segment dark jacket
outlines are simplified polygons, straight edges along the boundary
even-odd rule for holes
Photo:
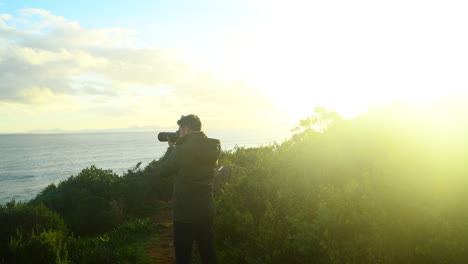
[[[220,153],[220,140],[207,138],[203,132],[196,132],[181,138],[173,148],[169,148],[165,156],[159,163],[156,172],[158,176],[166,177],[174,175],[173,210],[173,217],[174,221],[188,223],[209,220],[214,216],[213,183],[213,178]]]

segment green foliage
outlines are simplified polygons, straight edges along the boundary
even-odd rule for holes
[[[172,196],[172,178],[166,178],[156,177],[155,168],[156,170],[157,161],[153,161],[142,170],[130,171],[122,177],[117,188],[121,189],[119,200],[126,214],[130,217],[147,217],[153,215],[159,206],[159,201],[169,201]]]
[[[110,230],[118,224],[124,221],[124,217],[116,202],[112,203],[118,196],[119,189],[115,187],[120,178],[111,171],[99,169],[94,166],[83,170],[76,176],[72,176],[55,187],[51,185],[44,189],[32,202],[35,204],[43,203],[49,208],[61,214],[70,228],[74,233],[81,235],[89,235],[98,234],[104,231]]]
[[[156,161],[147,166],[144,170],[130,171],[121,177],[109,170],[99,169],[94,166],[84,169],[76,176],[71,176],[67,180],[60,182],[59,186],[50,185],[43,190],[35,199],[30,202],[33,204],[44,204],[49,208],[63,216],[68,227],[77,235],[96,235],[111,230],[118,225],[128,219],[136,217],[144,217],[153,214],[157,208],[157,200],[158,196],[155,190],[157,185],[154,181],[154,168]]]
[[[13,201],[4,206],[0,206],[0,220],[2,224],[0,228],[0,263],[42,263],[46,264],[53,263],[57,264],[76,263],[150,263],[145,251],[157,231],[156,225],[149,218],[127,221],[120,225],[110,232],[100,234],[94,237],[76,237],[68,233],[63,220],[57,213],[51,211],[41,204],[37,205],[17,204]]]
[[[68,253],[66,241],[66,237],[62,232],[51,230],[49,231],[44,231],[37,235],[33,233],[29,240],[24,241],[21,234],[15,237],[12,237],[10,243],[10,249],[14,255],[12,263],[36,263],[47,264],[51,263],[60,264],[66,264],[70,263],[68,260]]]
[[[326,109],[322,107],[316,107],[315,110],[315,114],[305,119],[300,121],[300,125],[293,130],[294,131],[314,130],[320,132],[324,132],[336,123],[341,121],[344,119],[338,113],[330,109]]]
[[[136,168],[129,171],[121,177],[109,170],[98,169],[94,166],[84,169],[76,176],[72,176],[58,185],[50,184],[27,205],[16,205],[14,201],[0,208],[0,219],[5,225],[0,229],[1,243],[0,256],[6,256],[2,259],[8,263],[148,263],[145,250],[151,237],[155,235],[156,231],[150,220],[141,218],[153,215],[159,208],[158,198],[168,194],[157,192],[162,190],[161,181],[155,181],[154,169],[158,161],[154,161],[142,170]],[[168,179],[164,186],[172,188],[171,183]],[[73,233],[67,234],[67,226]],[[30,260],[36,255],[38,259]]]
[[[62,218],[56,213],[51,211],[42,205],[37,205],[17,204],[13,201],[4,206],[0,206],[0,238],[0,262],[13,263],[67,263],[67,255],[66,240],[67,228]]]
[[[439,104],[416,108],[398,104],[383,108],[376,108],[352,120],[345,120],[332,111],[321,108],[316,109],[316,115],[302,121],[292,138],[280,145],[251,149],[240,148],[223,154],[221,164],[235,164],[243,167],[233,172],[234,181],[226,187],[218,202],[218,214],[216,219],[218,252],[222,263],[465,263],[468,258],[468,251],[465,245],[468,241],[468,212],[466,208],[468,194],[464,191],[468,186],[468,166],[465,160],[468,144],[463,135],[468,135],[468,123],[464,117],[468,110],[464,102]]]
[[[149,263],[150,259],[146,254],[143,249],[147,248],[151,241],[151,237],[155,235],[156,229],[156,225],[148,219],[137,219],[130,221],[124,223],[114,230],[92,238],[91,237],[71,239],[70,246],[70,258],[73,263],[99,264],[130,263]]]

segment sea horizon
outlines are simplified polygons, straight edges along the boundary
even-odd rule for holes
[[[167,142],[158,142],[156,131],[94,131],[92,132],[0,134],[0,204],[4,204],[12,199],[25,202],[33,198],[44,188],[50,184],[57,184],[71,176],[75,176],[84,169],[93,165],[101,169],[111,170],[118,175],[122,175],[141,161],[140,169],[146,167],[151,161],[159,159],[164,153],[167,148]],[[253,147],[278,143],[288,138],[288,133],[277,131],[272,131],[268,134],[260,131],[245,131],[214,130],[205,132],[210,137],[221,139],[223,150],[231,150],[237,147]]]

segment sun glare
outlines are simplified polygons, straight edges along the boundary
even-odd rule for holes
[[[202,52],[198,51],[200,61],[207,63],[206,58],[211,58],[211,68],[216,75],[231,79],[240,79],[262,90],[266,96],[292,120],[297,120],[312,114],[315,107],[320,106],[334,109],[346,117],[352,117],[367,110],[371,105],[384,105],[397,101],[420,103],[429,102],[448,96],[467,95],[466,80],[460,78],[462,70],[467,68],[462,58],[467,56],[461,43],[466,43],[466,38],[451,33],[461,30],[460,26],[444,13],[448,7],[435,4],[408,3],[405,10],[398,9],[396,5],[385,6],[377,4],[371,6],[374,12],[368,12],[370,6],[362,6],[357,3],[341,3],[340,7],[313,3],[306,1],[294,1],[294,8],[278,4],[272,5],[266,12],[268,18],[231,37]],[[440,14],[442,20],[434,21],[432,13]],[[414,20],[417,12],[419,21]]]

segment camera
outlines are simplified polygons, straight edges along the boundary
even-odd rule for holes
[[[160,132],[158,135],[158,140],[161,142],[166,142],[168,141],[168,137],[172,142],[176,142],[179,137],[179,133],[178,131],[176,132]]]

